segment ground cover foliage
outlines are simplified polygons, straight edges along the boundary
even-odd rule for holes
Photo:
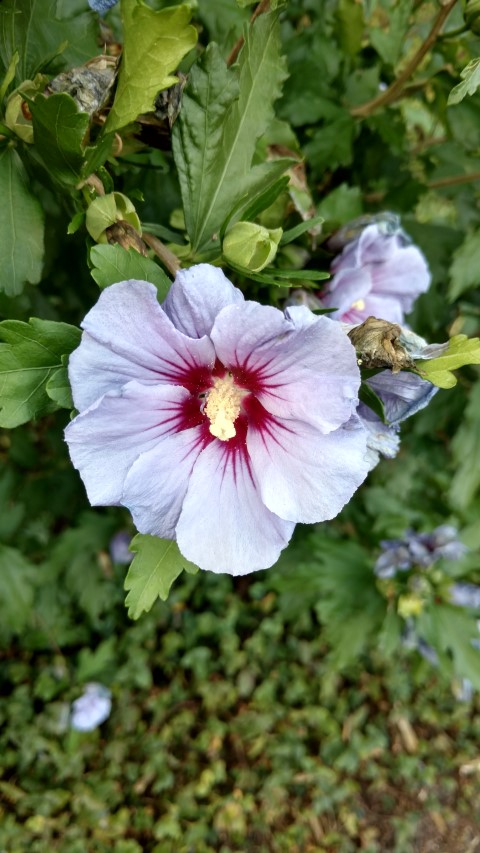
[[[171,545],[139,535],[131,547],[136,556],[129,571],[113,544],[116,533],[135,534],[129,515],[122,508],[90,509],[80,478],[71,465],[63,436],[72,404],[66,365],[80,338],[79,323],[105,287],[128,277],[152,281],[162,301],[180,264],[216,262],[249,298],[281,308],[293,285],[318,294],[331,264],[324,238],[359,217],[393,211],[429,261],[433,281],[408,318],[409,326],[432,343],[479,332],[480,182],[480,102],[478,70],[480,13],[475,2],[315,0],[262,3],[258,9],[244,2],[203,0],[189,4],[123,0],[100,19],[84,0],[4,0],[0,7],[0,596],[1,677],[0,848],[10,851],[214,851],[218,850],[419,851],[480,849],[478,774],[478,598],[465,607],[451,602],[453,583],[480,584],[480,421],[478,368],[468,364],[455,373],[458,381],[402,426],[399,455],[381,462],[335,521],[298,529],[276,567],[238,580],[194,570]],[[443,525],[454,526],[469,551],[459,560],[412,566],[382,579],[373,571],[385,540],[402,540],[407,530],[428,534]],[[92,680],[112,689],[112,714],[106,723],[88,734],[71,730],[69,705]],[[104,49],[112,62],[102,62],[93,83],[84,66]],[[123,59],[115,85],[115,62],[123,44]],[[60,75],[81,68],[81,78]]]

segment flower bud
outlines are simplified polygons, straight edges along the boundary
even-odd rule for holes
[[[106,195],[97,197],[88,207],[86,215],[86,227],[88,232],[96,242],[105,243],[108,241],[107,229],[118,222],[124,221],[141,234],[141,226],[140,221],[133,204],[128,197],[121,193],[117,192],[113,192]]]
[[[26,80],[21,83],[19,87],[12,92],[7,101],[5,113],[5,125],[17,135],[21,139],[25,142],[31,144],[34,142],[34,135],[31,115],[26,101],[25,96],[33,98],[44,89],[48,78],[45,75],[37,74],[34,80]]]
[[[237,222],[226,235],[223,242],[223,255],[227,262],[252,272],[258,272],[273,261],[283,232],[281,228],[273,229],[268,229],[260,225],[250,222]]]

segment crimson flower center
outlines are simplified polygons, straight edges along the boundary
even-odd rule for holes
[[[243,399],[249,392],[237,385],[231,373],[227,373],[223,376],[214,378],[212,387],[207,392],[205,405],[203,410],[210,422],[209,430],[212,435],[223,441],[227,441],[236,435],[235,422],[240,412]]]

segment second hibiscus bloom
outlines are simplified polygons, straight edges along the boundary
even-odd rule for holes
[[[366,432],[356,414],[360,377],[354,349],[340,325],[300,307],[285,312],[245,300],[218,268],[204,264],[179,272],[162,307],[157,301],[155,287],[142,281],[121,282],[106,289],[84,320],[82,342],[70,359],[69,374],[78,415],[67,428],[66,437],[74,465],[79,469],[92,505],[122,504],[130,509],[138,531],[176,540],[183,555],[204,569],[240,575],[271,566],[290,539],[296,522],[319,522],[336,516],[367,475]]]

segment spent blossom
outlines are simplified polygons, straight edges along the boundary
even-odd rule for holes
[[[162,307],[152,284],[129,280],[107,287],[84,320],[81,345],[70,357],[69,372],[75,406],[80,413],[65,430],[73,463],[80,472],[92,505],[126,505],[139,531],[176,541],[183,556],[203,569],[240,575],[272,565],[288,542],[297,522],[319,522],[336,516],[367,475],[366,430],[356,414],[360,380],[355,351],[341,326],[300,306],[280,311],[245,299],[218,268],[203,264],[179,272]]]
[[[336,256],[331,265],[332,278],[326,284],[325,292],[321,294],[321,301],[324,307],[337,309],[331,317],[348,323],[359,324],[371,316],[395,323],[402,323],[405,315],[410,311],[416,298],[428,289],[430,282],[430,274],[425,258],[400,227],[397,216],[385,220],[368,224],[358,234],[353,227],[354,236],[344,245],[340,254]],[[334,237],[329,246],[336,246]]]
[[[109,689],[100,683],[95,682],[91,682],[85,685],[84,693],[72,703],[70,723],[71,727],[77,731],[85,732],[92,731],[105,721],[109,717],[111,710],[111,693]]]

